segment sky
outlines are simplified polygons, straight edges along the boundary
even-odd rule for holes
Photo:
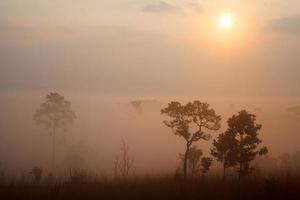
[[[300,93],[298,81],[300,72],[299,63],[300,7],[300,1],[266,0],[261,1],[253,0],[238,1],[202,0],[171,1],[137,0],[86,1],[76,0],[43,0],[39,1],[29,0],[0,1],[0,38],[1,91],[18,91],[26,89],[32,91],[46,91],[60,89],[64,91],[100,93],[105,95],[138,96],[182,96],[200,93],[206,95],[248,97],[284,97],[299,98]],[[223,12],[231,12],[237,24],[230,32],[226,33],[218,28],[216,21]]]
[[[78,117],[75,126],[67,135],[61,138],[63,144],[66,138],[65,154],[69,149],[81,147],[89,149],[87,154],[100,158],[94,166],[98,166],[102,169],[109,169],[122,138],[126,139],[133,150],[137,165],[144,169],[169,169],[178,163],[178,154],[183,148],[181,139],[171,135],[171,131],[163,126],[159,110],[171,100],[190,101],[196,99],[209,102],[223,117],[223,129],[226,128],[226,119],[240,109],[246,109],[258,115],[258,119],[263,125],[263,138],[274,155],[299,150],[300,88],[300,0],[294,0],[103,0],[1,0],[0,6],[0,132],[6,134],[0,134],[0,159],[8,166],[23,166],[23,170],[37,163],[47,163],[49,136],[33,124],[32,116],[35,110],[49,92],[57,91],[70,100]],[[135,113],[129,102],[138,99],[154,99],[156,103],[148,106],[143,116]],[[224,13],[230,13],[234,21],[233,27],[229,30],[220,29],[217,22]],[[10,148],[10,155],[5,154]],[[62,161],[65,155],[61,154]]]

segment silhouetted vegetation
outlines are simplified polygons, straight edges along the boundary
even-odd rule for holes
[[[120,149],[120,154],[117,154],[114,161],[114,174],[115,178],[119,178],[120,177],[124,179],[127,179],[128,177],[133,175],[135,171],[134,162],[133,158],[129,155],[129,147],[127,143],[123,140],[122,141],[122,145]]]
[[[207,157],[203,157],[201,160],[201,171],[203,174],[207,173],[211,166],[213,161],[211,158]]]
[[[216,158],[216,160],[223,163],[223,176],[225,179],[225,174],[226,168],[230,167],[234,167],[238,164],[238,169],[239,179],[243,176],[248,175],[253,172],[254,168],[253,166],[250,166],[250,162],[256,158],[257,154],[261,156],[267,154],[268,151],[266,147],[262,147],[261,149],[257,150],[258,146],[262,141],[258,137],[258,132],[262,126],[261,124],[256,124],[256,116],[251,114],[244,110],[242,110],[238,115],[234,115],[227,120],[228,127],[227,131],[219,135],[217,139],[213,141],[213,148],[210,153]]]
[[[168,107],[161,110],[161,114],[165,114],[171,118],[169,121],[164,121],[165,125],[173,130],[174,134],[184,138],[186,142],[186,150],[184,154],[183,171],[183,176],[185,180],[187,176],[187,167],[188,155],[191,147],[193,143],[202,140],[208,141],[211,137],[210,133],[204,132],[206,129],[210,131],[215,131],[219,130],[221,126],[220,124],[221,116],[217,115],[213,109],[209,108],[209,104],[198,101],[193,102],[189,102],[185,106],[178,102],[173,102],[169,103]],[[193,128],[195,129],[193,132]]]
[[[57,93],[51,93],[46,96],[46,102],[42,103],[39,108],[35,111],[34,119],[38,125],[42,125],[43,126],[48,130],[49,130],[50,134],[52,137],[52,162],[53,174],[55,171],[55,146],[56,134],[59,129],[66,131],[67,126],[68,124],[73,122],[76,117],[74,112],[71,110],[71,106],[70,102],[66,101],[64,97]]]
[[[93,178],[80,174],[76,174],[68,179],[51,184],[44,182],[38,185],[25,181],[0,182],[0,189],[1,199],[9,200],[13,199],[32,200],[48,199],[59,200],[64,200],[68,199],[72,200],[81,199],[103,199],[107,200],[112,199],[151,199],[155,200],[159,199],[163,200],[168,199],[183,199],[187,200],[198,199],[210,199],[215,200],[224,199],[233,200],[238,199],[242,200],[265,199],[281,199],[296,200],[300,198],[299,189],[300,191],[300,177],[293,176],[287,179],[283,179],[275,176],[267,178],[257,177],[254,179],[245,180],[242,185],[233,180],[222,181],[216,177],[212,177],[204,179],[190,179],[183,182],[170,176],[149,176],[123,180],[112,180],[104,178]]]
[[[237,163],[237,151],[233,148],[235,148],[235,139],[233,134],[228,134],[225,132],[226,133],[221,133],[213,142],[213,149],[211,149],[211,154],[218,162],[222,162],[223,170],[223,176],[224,180],[226,176],[226,170],[228,167],[232,167],[236,165]]]
[[[256,123],[256,116],[248,113],[247,111],[243,110],[238,115],[234,115],[228,119],[228,129],[226,134],[234,135],[233,136],[235,142],[232,145],[232,151],[236,153],[234,157],[239,165],[238,169],[239,175],[239,180],[243,176],[247,175],[253,172],[254,167],[250,166],[250,162],[255,159],[256,155],[265,155],[268,151],[266,147],[262,147],[262,148],[258,150],[258,146],[262,141],[258,137],[258,132],[262,127],[262,125]]]
[[[203,151],[200,149],[195,145],[191,147],[188,154],[187,159],[188,165],[187,163],[191,176],[191,177],[195,177],[200,173],[201,165],[201,158],[203,154]],[[183,162],[184,160],[184,155],[181,155],[181,158]]]
[[[200,140],[208,141],[211,137],[211,132],[216,132],[221,128],[221,116],[216,114],[209,104],[196,101],[183,105],[178,102],[172,102],[165,108],[160,111],[171,119],[164,121],[165,125],[173,130],[174,134],[184,138],[186,145],[185,153],[180,155],[180,173],[163,175],[135,175],[134,159],[129,152],[129,146],[123,139],[120,150],[114,160],[112,172],[114,177],[91,172],[80,167],[84,160],[80,155],[70,154],[64,158],[64,162],[67,168],[65,173],[55,177],[53,173],[43,176],[43,169],[39,167],[33,167],[29,173],[31,177],[26,179],[26,175],[20,178],[5,177],[4,173],[0,173],[0,197],[4,199],[58,199],[142,199],[223,199],[233,200],[238,199],[299,199],[300,181],[300,152],[291,155],[286,153],[281,155],[277,158],[266,157],[259,157],[268,153],[268,148],[259,146],[262,142],[258,136],[263,125],[256,123],[256,116],[243,110],[227,120],[228,127],[226,131],[220,134],[213,140],[210,154],[223,165],[223,180],[218,174],[218,170],[207,173],[216,163],[211,157],[203,156],[204,152],[194,144]],[[34,118],[38,124],[42,124],[49,130],[53,140],[53,168],[55,159],[55,135],[58,130],[64,130],[75,118],[75,114],[71,110],[70,103],[57,93],[48,94],[45,101],[37,111]],[[225,180],[226,170],[232,168],[235,175]],[[245,176],[249,177],[240,184],[239,180]],[[271,163],[273,168],[264,166]],[[269,169],[269,173],[262,172]]]

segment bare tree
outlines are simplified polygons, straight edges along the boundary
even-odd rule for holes
[[[167,107],[161,110],[161,114],[165,114],[171,118],[169,121],[164,121],[165,125],[173,130],[174,134],[184,138],[186,142],[186,150],[184,155],[183,170],[183,176],[185,180],[187,176],[187,161],[190,148],[193,143],[198,141],[202,139],[206,141],[210,139],[211,135],[203,130],[214,131],[220,130],[221,124],[220,126],[221,116],[217,115],[213,109],[211,109],[209,104],[198,101],[190,102],[184,105],[178,102],[173,102],[169,103]]]
[[[57,93],[51,93],[46,96],[46,100],[44,103],[40,104],[40,106],[36,111],[34,117],[34,119],[38,125],[41,125],[48,129],[52,138],[52,163],[53,173],[55,173],[55,140],[57,132],[61,129],[65,131],[67,127],[68,124],[73,123],[73,122],[76,117],[75,113],[71,110],[71,106],[70,102],[66,101],[65,98]]]
[[[117,154],[114,161],[114,174],[116,178],[120,176],[124,179],[128,178],[130,175],[134,174],[135,170],[134,165],[134,159],[130,156],[129,151],[129,147],[127,143],[123,140],[122,141],[122,145],[120,149],[120,154],[121,155]]]

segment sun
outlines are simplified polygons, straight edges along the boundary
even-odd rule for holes
[[[232,15],[230,14],[222,14],[224,15],[220,16],[218,23],[219,21],[219,27],[223,29],[231,29],[234,25],[234,19]]]

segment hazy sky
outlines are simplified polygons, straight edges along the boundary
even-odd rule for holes
[[[299,150],[300,76],[300,0],[56,0],[0,0],[0,159],[7,165],[27,169],[43,161],[48,162],[49,136],[45,131],[37,128],[33,122],[32,117],[35,110],[49,92],[57,91],[71,101],[78,118],[73,129],[65,137],[67,145],[60,145],[66,150],[88,145],[91,160],[98,160],[95,166],[109,170],[122,138],[126,139],[132,147],[137,164],[142,169],[167,169],[178,165],[178,155],[184,146],[182,138],[172,136],[171,131],[162,124],[163,118],[158,111],[170,100],[189,100],[198,99],[209,102],[223,118],[223,129],[226,129],[226,118],[244,108],[258,115],[259,122],[263,124],[262,139],[269,148],[272,155]],[[157,105],[150,105],[144,115],[137,115],[127,101],[142,98],[157,99]],[[234,20],[234,26],[229,30],[219,29],[218,20],[223,13],[230,13]],[[200,145],[206,152],[210,143]],[[66,154],[60,154],[62,160]]]
[[[190,0],[112,0],[108,1],[90,0],[11,0],[0,2],[0,91],[24,90],[47,91],[57,90],[119,95],[158,95],[194,95],[200,93],[204,95],[278,97],[300,97],[299,83],[300,69],[300,2],[296,0]],[[226,33],[217,27],[217,19],[222,12],[230,12],[236,21],[233,29]]]

